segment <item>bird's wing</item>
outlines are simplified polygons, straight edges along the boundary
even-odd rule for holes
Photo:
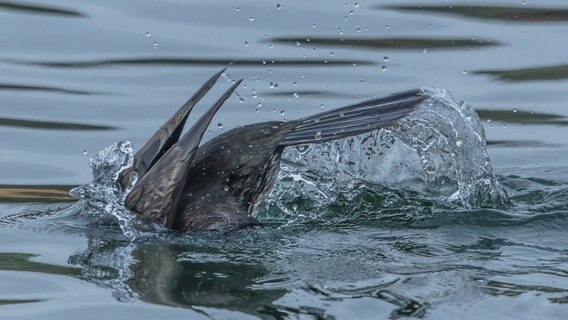
[[[288,128],[288,132],[279,143],[280,146],[288,146],[307,143],[319,143],[343,138],[372,131],[390,126],[396,123],[398,120],[407,116],[417,109],[421,102],[430,97],[419,89],[415,89],[368,101],[332,110],[287,123]]]

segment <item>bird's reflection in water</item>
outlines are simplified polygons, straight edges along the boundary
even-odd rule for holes
[[[295,298],[294,281],[288,281],[275,285],[262,285],[266,283],[282,281],[276,272],[262,262],[263,259],[272,260],[268,255],[257,255],[251,259],[251,253],[232,252],[231,244],[206,246],[201,243],[188,243],[184,241],[164,241],[128,242],[110,237],[103,239],[90,239],[86,250],[72,255],[69,259],[70,264],[82,267],[81,272],[82,278],[99,286],[108,288],[119,301],[128,302],[140,300],[155,304],[186,308],[208,315],[215,310],[233,311],[269,319],[285,319],[306,316],[316,319],[336,319],[323,308],[311,305],[308,301],[299,301],[299,306],[292,306],[284,301]],[[356,299],[364,297],[378,299],[391,305],[391,315],[395,318],[406,316],[418,317],[424,314],[429,305],[384,288],[363,294],[359,292],[351,297],[347,293],[333,292],[320,286],[307,285],[303,294],[312,295],[323,301],[333,300]],[[279,259],[278,263],[287,263]]]
[[[217,262],[211,260],[200,262],[190,258],[189,253],[197,251],[191,245],[166,243],[136,243],[117,240],[107,240],[91,239],[87,249],[70,257],[69,263],[82,266],[82,275],[88,281],[111,289],[115,297],[122,301],[140,300],[163,305],[191,308],[198,307],[212,307],[243,312],[257,315],[264,305],[270,304],[286,293],[285,289],[264,290],[252,289],[251,286],[259,279],[267,275],[267,271],[260,265],[237,263],[219,258]]]

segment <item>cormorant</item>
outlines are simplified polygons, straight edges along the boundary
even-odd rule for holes
[[[262,122],[234,128],[214,138],[200,146],[201,139],[216,112],[239,85],[242,79],[233,84],[213,106],[181,137],[182,130],[190,112],[197,102],[209,91],[225,70],[224,69],[212,77],[157,131],[135,155],[133,166],[122,172],[119,180],[123,187],[128,184],[133,170],[137,175],[137,180],[126,199],[125,205],[131,210],[161,222],[167,227],[181,231],[204,230],[231,230],[259,224],[251,215],[253,210],[268,194],[278,172],[281,156],[285,147],[303,144],[320,143],[365,133],[390,126],[411,113],[429,96],[418,89],[403,92],[320,113],[299,120]]]

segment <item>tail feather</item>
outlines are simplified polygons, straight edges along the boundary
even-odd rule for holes
[[[294,121],[290,123],[291,129],[287,135],[282,139],[279,145],[284,146],[288,146],[306,143],[319,143],[342,138],[368,132],[393,125],[398,120],[407,116],[413,112],[420,104],[423,101],[429,97],[420,90],[417,89],[396,94],[382,98],[371,100],[322,113]]]
[[[130,209],[156,219],[161,220],[164,225],[170,228],[174,225],[179,203],[181,199],[188,172],[202,138],[213,117],[223,104],[240,84],[242,80],[239,80],[229,88],[197,122],[163,155],[136,184],[125,200],[126,206]]]
[[[131,168],[129,168],[121,173],[120,180],[123,186],[127,184],[129,179],[129,173],[134,170],[138,175],[139,179],[143,177],[179,139],[183,130],[186,121],[193,108],[205,95],[213,86],[226,69],[224,68],[209,79],[192,97],[188,99],[186,103],[167,121],[153,135],[137,152],[134,157],[134,162]]]

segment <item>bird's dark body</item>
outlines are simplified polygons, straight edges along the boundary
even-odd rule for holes
[[[324,112],[294,121],[256,123],[232,129],[200,145],[202,137],[216,112],[241,82],[236,83],[181,137],[181,133],[190,112],[198,101],[207,93],[223,72],[219,72],[206,82],[149,140],[135,155],[133,166],[122,173],[119,181],[124,187],[128,182],[132,171],[137,172],[138,180],[124,202],[129,209],[159,221],[167,227],[181,231],[204,230],[230,230],[258,224],[252,216],[255,208],[268,194],[276,178],[282,153],[285,147],[309,143],[319,143],[343,138],[376,130],[390,126],[412,113],[427,96],[420,90],[412,90]]]
[[[290,126],[283,126],[283,122],[264,122],[235,128],[211,140],[199,147],[187,178],[193,183],[185,185],[180,205],[181,214],[177,215],[174,228],[179,230],[198,229],[216,229],[227,222],[236,223],[240,225],[252,225],[256,223],[254,219],[248,217],[256,203],[260,202],[267,195],[277,173],[283,148],[277,144]],[[234,212],[244,214],[235,216]]]

